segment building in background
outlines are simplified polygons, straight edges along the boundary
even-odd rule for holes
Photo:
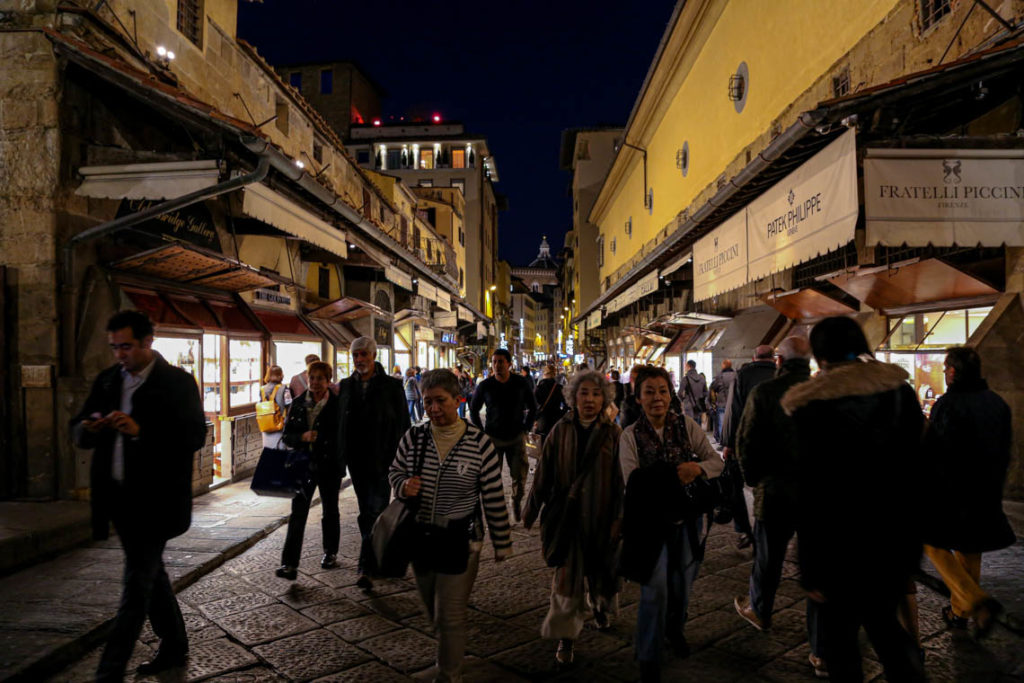
[[[1017,33],[1024,9],[1020,3],[985,4],[930,0],[875,0],[864,3],[766,3],[753,12],[745,3],[704,0],[678,3],[637,99],[611,166],[588,215],[574,218],[597,226],[598,293],[582,303],[577,318],[589,338],[604,337],[607,365],[624,368],[636,362],[653,362],[677,370],[690,357],[709,378],[724,358],[743,363],[759,343],[775,344],[788,334],[805,334],[816,321],[835,314],[856,317],[879,357],[906,366],[925,412],[943,391],[942,358],[947,347],[964,343],[977,348],[990,372],[990,382],[1018,414],[1024,412],[1024,391],[1005,369],[1024,367],[1024,305],[1024,210],[1020,188],[1007,181],[1024,173],[1024,158],[1017,138],[1023,102],[1017,86],[1024,72],[1024,46]],[[1024,422],[1017,421],[1008,489],[1015,496],[1024,495]]]
[[[343,141],[348,141],[351,126],[369,124],[381,118],[381,102],[387,95],[383,88],[373,81],[358,64],[348,61],[309,63],[289,65],[275,65],[275,70],[288,85],[293,88],[319,112]]]

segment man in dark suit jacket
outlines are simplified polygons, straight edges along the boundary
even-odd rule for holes
[[[360,575],[356,585],[367,592],[373,585],[370,576],[376,571],[370,535],[376,519],[389,503],[390,493],[387,474],[396,454],[399,441],[411,425],[402,381],[389,376],[381,364],[376,361],[377,348],[374,339],[360,336],[352,342],[350,350],[355,372],[339,383],[338,400],[339,419],[338,424],[337,454],[340,471],[348,470],[359,506],[358,524],[362,538],[358,569]]]
[[[81,411],[71,422],[77,446],[95,449],[91,466],[91,499],[94,538],[107,539],[112,521],[126,553],[122,600],[97,671],[97,681],[121,681],[135,643],[148,616],[161,645],[155,659],[140,666],[139,673],[149,675],[185,664],[188,648],[184,622],[161,558],[166,542],[189,528],[191,520],[191,488],[193,453],[204,445],[206,424],[197,384],[191,375],[168,364],[153,348],[153,325],[145,314],[135,311],[121,311],[107,322],[108,341],[118,363],[99,374]]]

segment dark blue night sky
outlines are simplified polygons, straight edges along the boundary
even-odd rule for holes
[[[331,0],[264,0],[262,4],[240,2],[238,33],[273,64],[339,60],[355,60],[390,94],[383,104],[384,116],[439,111],[445,119],[462,121],[470,131],[487,136],[501,178],[495,187],[508,197],[510,208],[499,216],[500,256],[517,266],[533,259],[542,234],[548,234],[554,251],[560,249],[566,228],[571,224],[571,202],[567,195],[569,173],[558,168],[561,131],[571,127],[625,124],[675,3],[671,0],[642,0],[632,3],[573,0],[505,2],[413,2],[373,1],[354,3]]]

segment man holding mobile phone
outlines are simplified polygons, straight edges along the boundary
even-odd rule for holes
[[[126,552],[122,599],[97,672],[96,681],[122,681],[129,658],[147,617],[161,642],[156,658],[139,666],[138,674],[151,675],[186,664],[188,645],[183,619],[161,557],[167,541],[187,530],[191,521],[191,488],[193,453],[204,446],[206,422],[196,381],[190,374],[167,363],[152,347],[154,327],[146,315],[137,311],[120,311],[110,318],[105,330],[116,364],[99,374],[81,411],[70,423],[77,446],[94,449],[91,470],[91,497],[94,538],[107,539],[111,521]]]

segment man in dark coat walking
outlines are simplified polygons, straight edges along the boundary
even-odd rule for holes
[[[122,681],[133,649],[147,617],[161,642],[156,658],[139,666],[138,673],[148,675],[185,665],[189,647],[183,619],[161,556],[167,541],[187,530],[191,521],[191,487],[193,456],[204,444],[207,428],[197,384],[191,374],[170,365],[152,348],[154,328],[147,316],[137,311],[121,311],[110,318],[107,325],[108,340],[117,363],[99,374],[83,407],[70,424],[78,447],[94,449],[91,467],[91,498],[94,538],[107,539],[111,521],[120,539],[125,555],[122,599],[97,672],[97,681]]]
[[[773,359],[774,349],[769,345],[760,345],[755,348],[753,361],[743,365],[737,373],[728,394],[726,411],[723,418],[722,437],[722,456],[727,468],[736,468],[735,455],[736,437],[748,397],[755,386],[774,378],[776,367]],[[739,533],[737,547],[741,549],[749,547],[753,542],[753,534],[742,487],[736,487],[732,503],[734,529]]]
[[[863,673],[858,634],[862,625],[885,671],[887,681],[924,681],[924,670],[914,638],[900,625],[897,614],[913,572],[918,568],[921,552],[917,496],[923,416],[915,391],[907,384],[908,372],[897,366],[876,361],[861,330],[851,318],[835,317],[822,320],[811,330],[810,341],[815,357],[822,369],[818,375],[789,389],[782,398],[782,407],[793,419],[798,440],[798,494],[797,527],[801,582],[811,599],[821,603],[825,657],[831,681],[863,681]]]
[[[367,592],[373,585],[370,575],[376,570],[371,540],[371,532],[376,519],[389,503],[390,493],[387,475],[399,442],[411,425],[402,381],[389,376],[381,364],[376,361],[377,349],[375,341],[368,337],[360,337],[352,342],[350,349],[355,372],[339,383],[338,406],[339,411],[337,448],[338,466],[343,474],[347,468],[356,495],[359,508],[358,523],[362,539],[358,567],[359,577],[356,585]]]
[[[1001,549],[1016,543],[1016,537],[1002,509],[1002,495],[1009,462],[1012,437],[1011,411],[1005,401],[989,389],[981,374],[981,360],[974,348],[961,347],[950,349],[945,360],[946,393],[937,400],[931,412],[931,421],[925,437],[925,449],[929,462],[926,470],[931,478],[925,494],[930,498],[926,518],[930,522],[925,534],[925,552],[951,591],[951,600],[941,615],[952,628],[966,628],[969,617],[975,618],[975,635],[986,636],[1003,607],[979,586],[982,553]]]
[[[784,339],[776,350],[779,366],[776,377],[760,384],[751,391],[738,429],[737,454],[745,483],[754,488],[754,531],[755,552],[748,593],[735,599],[734,604],[738,614],[759,630],[768,630],[770,626],[776,592],[780,584],[787,548],[796,531],[797,514],[797,438],[793,422],[782,409],[780,401],[788,389],[809,379],[811,350],[807,338],[796,336]],[[817,603],[808,599],[807,618],[812,663],[816,671],[825,671]]]

